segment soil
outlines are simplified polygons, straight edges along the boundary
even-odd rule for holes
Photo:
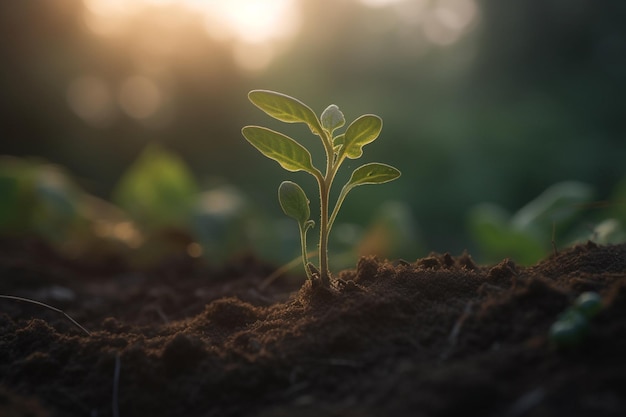
[[[509,260],[490,266],[477,265],[469,255],[435,254],[413,261],[362,258],[355,269],[338,273],[335,287],[327,291],[297,277],[282,278],[265,287],[262,283],[274,268],[248,255],[217,271],[200,260],[180,255],[151,268],[135,268],[119,257],[94,261],[64,259],[36,240],[0,241],[0,293],[36,299],[60,308],[91,332],[86,334],[60,313],[20,301],[0,299],[0,416],[262,416],[505,416],[626,416],[626,245],[601,246],[591,243],[563,250],[532,267],[521,267]],[[548,337],[550,326],[580,293],[594,290],[602,296],[603,306],[579,344],[559,348]]]

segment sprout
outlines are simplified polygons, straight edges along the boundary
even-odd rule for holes
[[[317,181],[320,198],[320,210],[319,269],[308,262],[306,247],[306,232],[316,224],[310,218],[309,200],[303,190],[296,182],[284,181],[279,187],[279,201],[284,213],[298,222],[301,240],[303,265],[308,278],[317,277],[325,288],[330,286],[330,273],[328,267],[328,242],[329,234],[338,212],[347,194],[355,187],[367,184],[380,184],[394,180],[400,176],[400,171],[391,166],[377,162],[365,164],[355,169],[347,183],[343,187],[333,208],[329,211],[330,190],[339,168],[346,159],[359,159],[362,155],[364,146],[376,140],[382,129],[382,119],[375,115],[366,114],[353,121],[341,135],[334,132],[345,125],[345,117],[335,104],[328,106],[318,118],[311,108],[293,97],[271,91],[255,90],[249,93],[250,101],[270,116],[287,123],[305,123],[314,135],[320,138],[326,154],[326,168],[324,172],[313,165],[311,153],[298,142],[288,136],[264,127],[256,126],[247,126],[242,129],[242,133],[246,140],[267,157],[276,161],[286,170],[291,172],[304,171],[312,175]]]

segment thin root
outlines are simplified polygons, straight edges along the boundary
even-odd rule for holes
[[[0,298],[25,302],[37,305],[44,307],[61,314],[65,316],[69,320],[77,327],[88,335],[91,333],[87,330],[75,320],[66,313],[59,309],[39,301],[21,297],[9,295],[0,295]]]

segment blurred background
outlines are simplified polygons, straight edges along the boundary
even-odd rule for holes
[[[84,253],[86,247],[107,248],[118,243],[137,250],[163,234],[190,255],[218,263],[247,250],[276,263],[299,256],[297,224],[282,214],[275,193],[282,179],[295,179],[313,195],[314,180],[301,173],[287,173],[248,144],[239,133],[244,124],[259,124],[280,130],[315,148],[315,140],[303,126],[280,125],[246,100],[250,89],[270,89],[294,96],[319,113],[329,104],[337,104],[349,121],[367,112],[382,116],[385,125],[379,139],[365,148],[363,162],[380,161],[400,168],[401,179],[381,186],[358,187],[346,200],[333,231],[335,267],[351,266],[359,254],[374,253],[390,258],[415,259],[434,251],[458,254],[467,249],[481,263],[510,257],[522,263],[533,263],[553,249],[578,240],[623,241],[626,221],[626,3],[584,0],[106,0],[25,0],[0,2],[0,82],[3,88],[0,97],[0,233],[41,235],[74,257]],[[351,160],[340,179],[345,180],[357,165]],[[310,233],[310,250],[315,248],[314,233]]]

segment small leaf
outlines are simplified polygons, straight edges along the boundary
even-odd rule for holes
[[[306,123],[314,134],[322,136],[322,128],[318,119],[313,110],[300,101],[287,95],[267,90],[252,90],[248,96],[250,101],[270,116],[287,123],[294,123],[301,122]]]
[[[317,170],[312,166],[312,157],[308,150],[291,138],[282,134],[266,128],[257,126],[247,126],[242,129],[242,133],[246,140],[247,140],[265,156],[276,161],[285,169],[289,171],[294,172],[302,170],[315,175]]]
[[[374,115],[363,115],[350,124],[345,133],[345,137],[344,141],[345,145],[344,150],[345,156],[351,159],[356,159],[362,156],[362,147],[372,142],[378,137],[382,129],[382,119]]]
[[[339,154],[344,144],[345,136],[346,135],[342,134],[337,136],[333,139],[333,146],[334,152],[335,154]]]
[[[354,188],[361,185],[370,184],[382,184],[393,180],[397,178],[401,175],[400,171],[393,167],[382,163],[368,163],[354,170],[349,181],[343,187],[338,198],[335,208],[334,208],[329,221],[329,229],[330,229],[343,202],[349,192]]]
[[[371,184],[380,184],[392,181],[399,177],[401,175],[400,171],[393,167],[392,166],[380,163],[368,163],[354,170],[350,179],[346,185],[350,188],[353,188],[360,185]]]
[[[346,135],[342,134],[337,136],[333,139],[333,146],[337,147],[338,146],[342,146],[345,142],[345,136]]]
[[[321,119],[322,127],[332,135],[332,132],[336,129],[342,127],[345,123],[345,118],[343,114],[336,105],[332,104],[325,109],[321,115]]]
[[[280,205],[286,215],[295,219],[296,219],[301,227],[307,229],[313,225],[309,219],[310,213],[309,201],[303,189],[296,183],[289,181],[285,181],[280,184],[278,192]]]

